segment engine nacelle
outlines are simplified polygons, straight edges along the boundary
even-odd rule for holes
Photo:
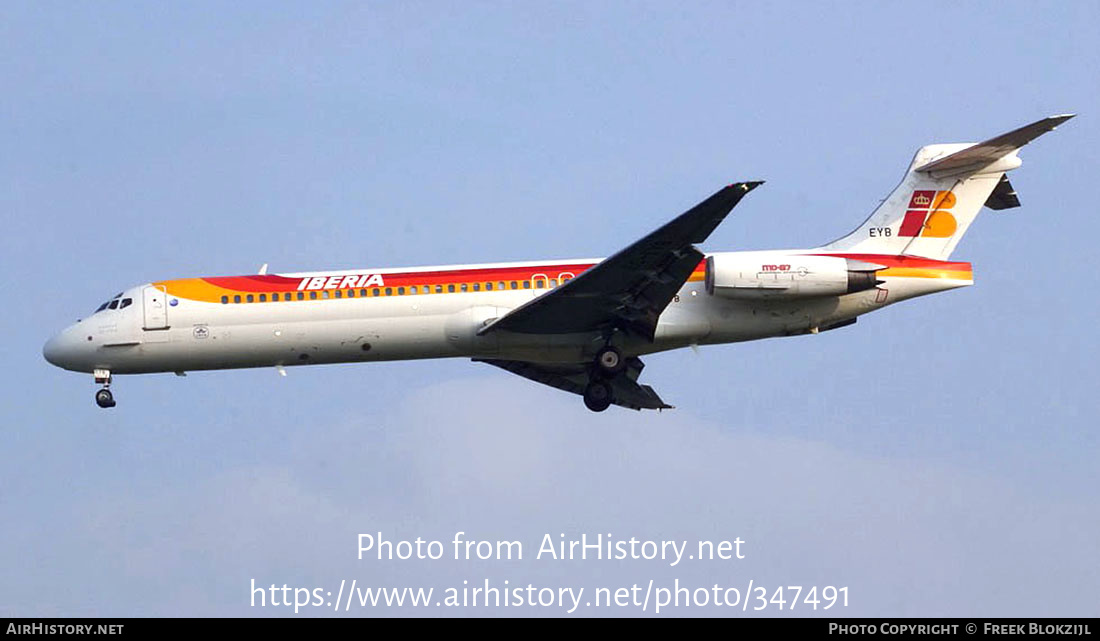
[[[874,272],[886,266],[834,256],[788,255],[769,253],[744,252],[712,255],[706,258],[705,286],[708,293],[715,296],[734,299],[784,299],[842,295],[871,289],[880,283]]]

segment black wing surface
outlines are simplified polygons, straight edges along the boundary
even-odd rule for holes
[[[659,316],[705,256],[692,244],[703,242],[724,219],[745,194],[764,182],[752,181],[731,184],[653,232],[592,267],[566,283],[518,307],[479,330],[478,335],[500,330],[533,334],[555,334],[618,329],[631,332],[653,341]]]
[[[589,368],[583,365],[567,366],[558,366],[510,360],[490,359],[473,359],[478,362],[485,362],[534,381],[582,396],[590,378]],[[637,383],[637,378],[644,366],[640,359],[633,357],[627,361],[627,368],[624,374],[606,382],[612,386],[613,398],[612,403],[629,409],[671,409],[650,386]]]

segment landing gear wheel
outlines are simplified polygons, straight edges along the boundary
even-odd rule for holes
[[[95,395],[95,401],[100,408],[109,408],[114,407],[117,403],[113,400],[113,396],[109,389],[99,389]]]
[[[594,380],[589,383],[584,392],[583,397],[586,407],[590,410],[596,412],[601,412],[607,409],[612,403],[612,391],[611,387],[607,382],[600,380]]]
[[[623,372],[626,367],[626,360],[617,348],[610,346],[605,346],[598,351],[595,360],[595,365],[598,372],[603,376],[607,378],[612,378]]]

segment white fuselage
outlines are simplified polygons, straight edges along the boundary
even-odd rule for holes
[[[397,269],[365,270],[164,281],[130,288],[101,310],[60,332],[43,348],[47,360],[66,369],[85,372],[101,369],[123,374],[453,357],[493,358],[544,363],[580,363],[589,360],[604,341],[599,334],[520,334],[501,331],[478,337],[478,328],[583,272],[598,259]],[[612,339],[624,354],[639,355],[693,345],[724,343],[817,332],[901,300],[971,284],[970,264],[923,260],[911,265],[897,257],[860,255],[860,259],[880,263],[879,286],[851,294],[789,298],[727,298],[707,292],[702,263],[660,316],[654,342],[622,335]],[[760,278],[799,279],[799,258],[814,255],[814,251],[773,251],[714,254],[748,264],[786,270],[759,274]]]

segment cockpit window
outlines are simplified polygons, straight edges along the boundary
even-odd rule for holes
[[[100,305],[93,313],[97,313],[109,309],[113,310],[126,308],[132,304],[132,298],[121,298],[124,292],[120,292],[113,297],[108,301]]]

